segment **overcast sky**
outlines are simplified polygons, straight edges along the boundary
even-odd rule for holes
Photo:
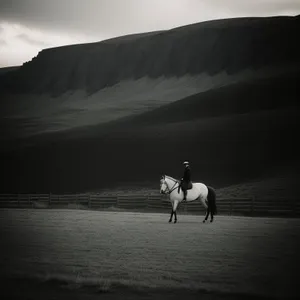
[[[300,14],[300,0],[0,0],[0,67],[20,65],[36,56],[41,49],[69,44],[93,42],[121,35],[143,32],[169,29],[188,24],[215,19],[236,17],[255,16],[296,15]]]

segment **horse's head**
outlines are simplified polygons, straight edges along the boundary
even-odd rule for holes
[[[167,186],[165,175],[163,175],[160,180],[160,193],[163,194],[167,193],[168,189],[168,184]]]
[[[169,176],[165,175],[164,174],[161,178],[160,183],[160,193],[165,194],[169,194],[175,189],[177,184],[178,184],[178,180],[175,179]]]

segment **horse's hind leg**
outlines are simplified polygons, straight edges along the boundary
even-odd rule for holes
[[[204,224],[207,220],[210,212],[210,211],[209,207],[207,207],[206,215],[204,220],[203,221]]]
[[[211,209],[210,213],[211,217],[210,222],[213,222],[214,216],[213,215],[213,211]]]

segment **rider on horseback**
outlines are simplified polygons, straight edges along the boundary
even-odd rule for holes
[[[184,201],[186,200],[187,193],[187,190],[190,188],[191,184],[191,170],[188,161],[184,161],[183,165],[185,165],[184,175],[183,176],[181,180],[180,187],[181,187],[184,194],[183,202]]]

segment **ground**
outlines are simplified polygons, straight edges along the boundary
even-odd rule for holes
[[[81,299],[83,294],[86,299],[97,299],[101,293],[101,299],[154,298],[173,299],[177,298],[196,299],[201,295],[201,299],[239,299],[241,295],[285,298],[300,295],[296,273],[300,266],[299,251],[300,219],[259,218],[224,216],[216,216],[213,223],[202,224],[203,216],[178,215],[178,224],[168,223],[169,214],[156,213],[106,212],[79,210],[48,210],[4,209],[0,211],[1,257],[1,275],[6,288],[0,291],[14,299],[24,299],[24,294],[29,299],[40,299],[40,293],[44,293],[43,299]]]

